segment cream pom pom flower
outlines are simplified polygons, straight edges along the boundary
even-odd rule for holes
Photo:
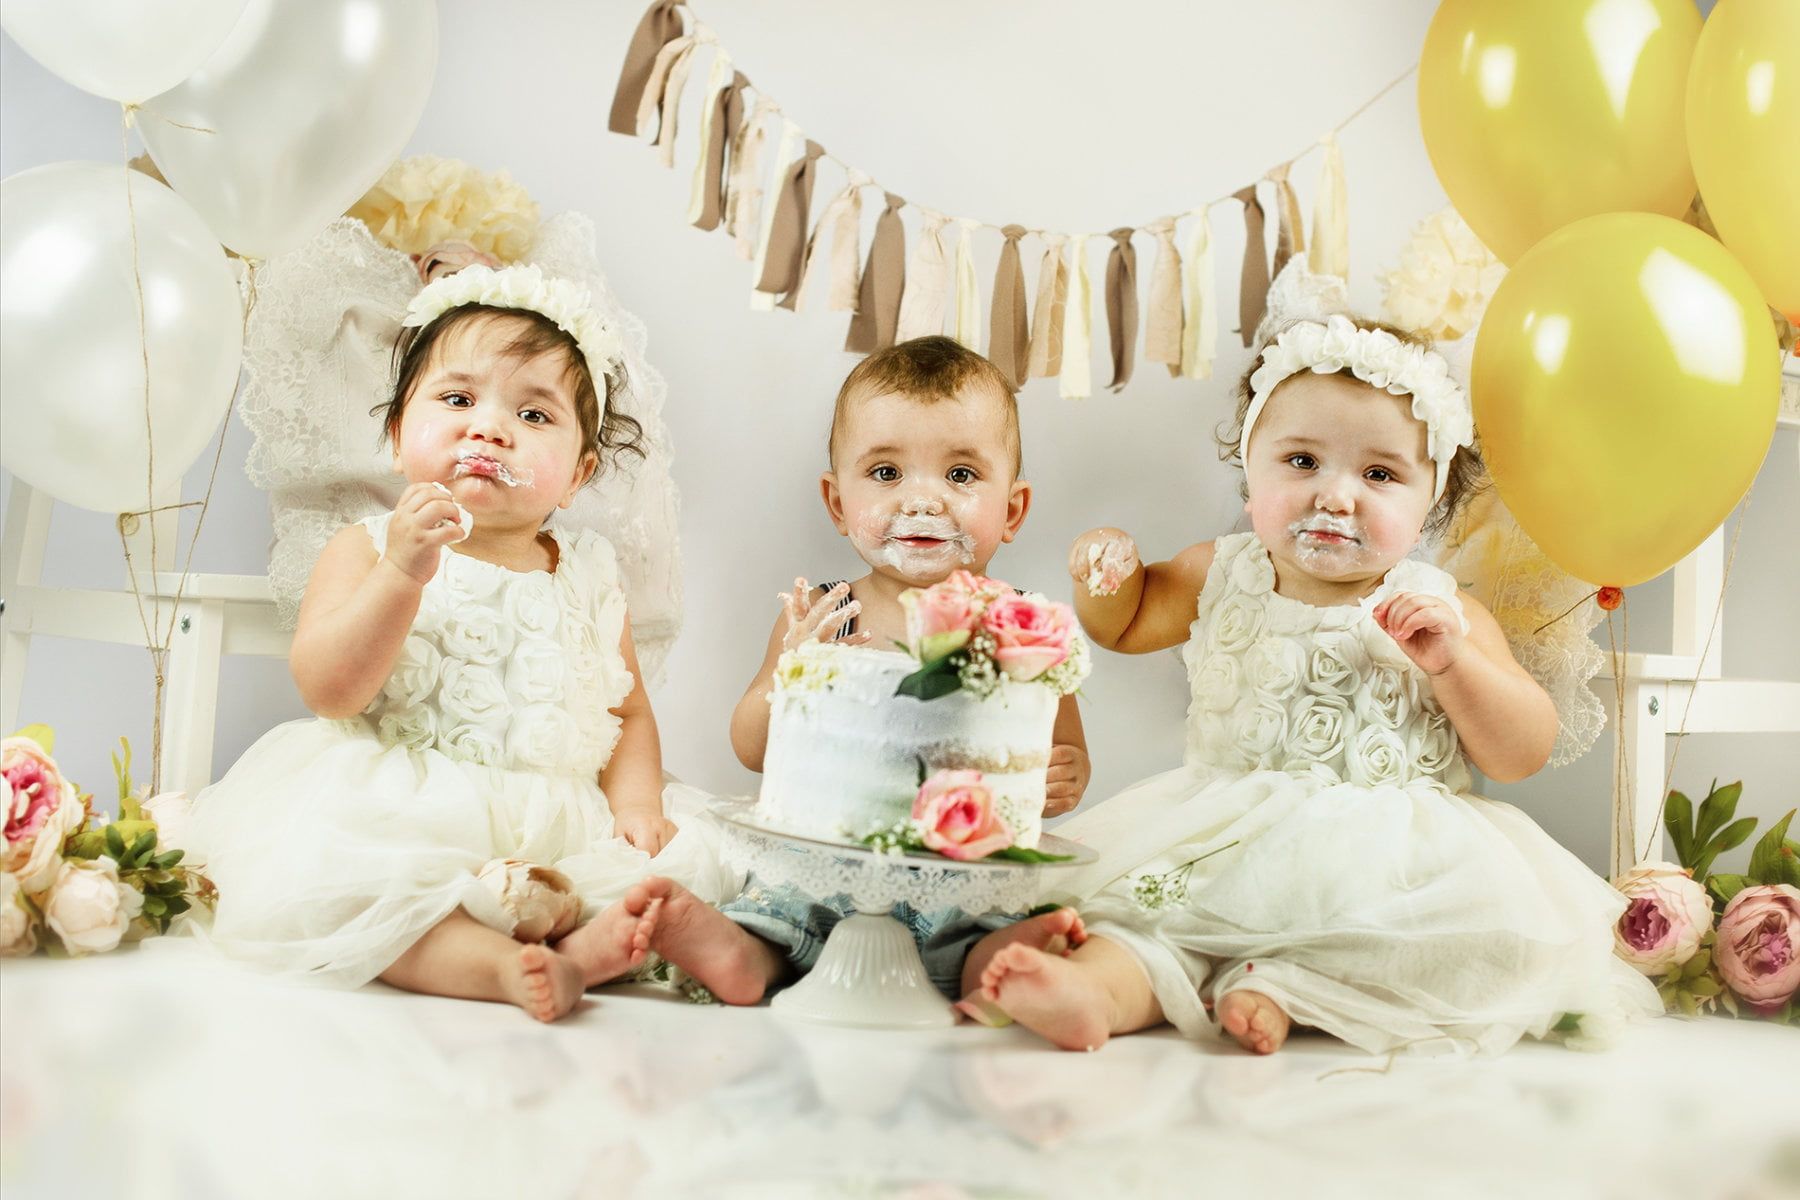
[[[378,241],[403,253],[417,255],[442,242],[462,241],[506,263],[523,260],[536,237],[540,208],[504,169],[491,174],[454,159],[426,155],[400,159],[347,213],[365,223]]]
[[[1387,317],[1393,324],[1441,340],[1457,339],[1474,327],[1507,269],[1481,242],[1454,209],[1446,208],[1421,221],[1402,250],[1398,268],[1379,277],[1386,290],[1385,306]]]

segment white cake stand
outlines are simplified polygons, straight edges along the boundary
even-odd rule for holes
[[[810,973],[776,995],[770,1007],[785,1017],[836,1025],[898,1029],[937,1029],[955,1023],[950,1005],[929,979],[911,933],[889,910],[902,901],[923,912],[953,907],[973,915],[1023,911],[1039,900],[1043,870],[1084,865],[1097,857],[1091,849],[1045,834],[1039,844],[1043,852],[1071,856],[1066,862],[1032,864],[1003,861],[958,862],[935,854],[890,854],[770,828],[753,819],[753,802],[739,800],[715,806],[726,836],[726,858],[771,886],[791,886],[814,898],[848,895],[857,912],[837,922]]]

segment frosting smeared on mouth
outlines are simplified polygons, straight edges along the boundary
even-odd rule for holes
[[[484,452],[468,447],[459,447],[456,453],[457,462],[452,474],[453,479],[471,476],[493,479],[509,487],[529,487],[533,481],[533,473],[522,468],[516,469],[510,467]]]

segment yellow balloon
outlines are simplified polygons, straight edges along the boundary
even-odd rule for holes
[[[1614,213],[1583,219],[1552,234],[1527,253],[1502,281],[1483,319],[1473,358],[1471,395],[1482,451],[1501,497],[1549,558],[1576,577],[1600,585],[1628,586],[1654,577],[1682,558],[1718,527],[1752,482],[1771,442],[1779,405],[1779,347],[1759,291],[1740,263],[1718,241],[1681,222],[1650,214]]]
[[[1686,97],[1686,124],[1694,171],[1709,214],[1721,240],[1734,252],[1758,284],[1768,303],[1800,323],[1800,4],[1792,0],[1721,0],[1705,23],[1690,71]]]
[[[1443,0],[1429,27],[1420,63],[1418,99],[1423,138],[1434,170],[1452,204],[1494,254],[1510,265],[1543,236],[1575,220],[1605,212],[1642,210],[1679,218],[1688,208],[1696,191],[1686,143],[1683,91],[1702,20],[1692,0]]]

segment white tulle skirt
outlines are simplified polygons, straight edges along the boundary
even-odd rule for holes
[[[1167,1019],[1191,1037],[1216,1034],[1212,1004],[1240,987],[1269,995],[1295,1019],[1376,1054],[1402,1048],[1455,1053],[1502,1051],[1525,1035],[1544,1036],[1567,1014],[1581,1014],[1581,1034],[1594,1041],[1629,1016],[1662,1011],[1652,986],[1613,955],[1611,928],[1625,903],[1609,886],[1514,807],[1426,782],[1367,788],[1271,771],[1225,776],[1192,765],[1150,778],[1056,830],[1101,852],[1099,862],[1078,872],[1071,884],[1090,931],[1125,945],[1143,964]]]
[[[711,904],[737,893],[742,880],[725,866],[704,793],[676,783],[664,790],[665,812],[681,831],[654,859],[616,836],[606,799],[591,774],[550,774],[489,767],[450,758],[440,752],[386,745],[348,723],[306,719],[280,726],[259,740],[223,779],[197,797],[186,844],[220,891],[217,910],[206,936],[227,954],[275,971],[350,987],[376,978],[428,930],[460,906],[488,926],[510,933],[512,923],[475,875],[494,858],[515,858],[558,869],[569,877],[583,901],[583,920],[621,898],[630,885],[649,874],[668,875]]]

